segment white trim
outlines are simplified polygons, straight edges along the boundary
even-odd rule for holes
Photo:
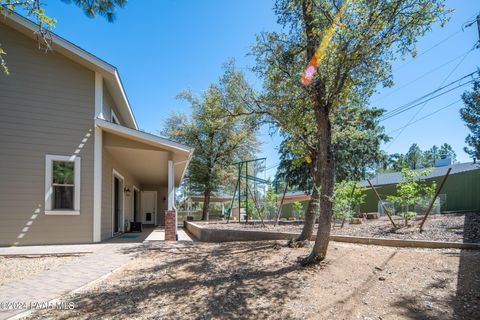
[[[104,103],[103,100],[103,77],[99,72],[95,72],[95,118],[97,118],[104,119],[103,108]]]
[[[135,138],[144,142],[157,145],[157,146],[165,148],[165,147],[177,150],[182,152],[189,153],[193,153],[194,149],[190,147],[165,139],[155,135],[132,129],[119,125],[111,123],[107,121],[99,119],[95,119],[95,124],[103,129],[105,129],[108,131],[131,136]]]
[[[80,211],[72,210],[51,210],[47,211],[46,209],[45,214],[46,215],[66,215],[71,216],[80,215]]]
[[[111,119],[110,119],[112,123],[116,124],[121,125],[120,121],[118,117],[113,109],[111,109]]]
[[[118,70],[115,69],[115,75],[116,81],[120,89],[123,99],[125,102],[126,103],[129,114],[133,122],[135,130],[136,129],[138,129],[138,126],[134,115],[131,107],[129,103],[128,98],[124,89],[123,84],[119,75]]]
[[[93,203],[93,242],[101,242],[101,229],[102,197],[102,186],[103,164],[103,132],[99,127],[95,127],[94,135],[94,170]]]
[[[112,207],[111,206],[112,227],[112,237],[116,234],[114,231],[114,181],[115,177],[119,178],[122,182],[122,186],[120,192],[122,199],[121,209],[122,209],[121,217],[121,221],[119,221],[119,231],[116,233],[122,233],[124,230],[124,210],[125,198],[124,194],[125,180],[124,176],[120,174],[117,170],[113,169],[112,170],[112,197],[111,201]]]
[[[153,225],[157,225],[158,206],[158,195],[157,191],[149,190],[145,190],[141,192],[142,194],[148,192],[154,193],[154,218]],[[141,196],[141,220],[142,224],[146,224],[144,222],[144,201],[145,197]]]
[[[175,191],[174,176],[175,178],[173,161],[172,160],[168,160],[167,175],[167,192],[168,190],[167,206],[168,210],[174,210],[175,206]]]
[[[45,158],[45,209],[44,211],[46,215],[80,215],[80,202],[81,180],[81,162],[80,157],[76,156],[50,155],[47,154]],[[53,178],[52,165],[53,161],[68,161],[74,163],[74,210],[52,210],[52,179]]]
[[[135,195],[135,190],[139,192],[139,196],[140,194],[140,189],[138,188],[133,184],[132,187],[131,204],[132,211],[131,213],[132,217],[132,221],[136,220],[134,218],[134,217],[135,205],[134,207],[135,201],[134,203]],[[141,203],[138,203],[140,206],[141,209]],[[138,200],[140,200],[140,195]],[[141,211],[141,210],[142,209],[138,210]],[[140,212],[137,213],[140,214]],[[138,219],[138,216],[137,217]]]

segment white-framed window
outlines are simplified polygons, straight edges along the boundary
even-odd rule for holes
[[[115,124],[120,124],[120,122],[116,114],[112,108],[111,113],[111,122]]]
[[[80,158],[77,156],[46,155],[45,200],[45,215],[80,215],[80,169],[81,171]]]

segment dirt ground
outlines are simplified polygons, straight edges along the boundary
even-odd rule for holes
[[[33,314],[34,319],[54,318],[59,319],[249,319],[480,319],[480,251],[412,249],[357,245],[331,242],[326,262],[315,268],[303,268],[298,265],[297,258],[308,254],[309,248],[292,249],[284,246],[284,242],[260,242],[212,244],[198,243],[162,247],[144,252],[105,280],[85,291],[66,297],[63,301],[74,301],[77,309],[67,311],[51,310]]]
[[[401,217],[394,217],[394,222],[402,228],[395,230],[392,229],[392,225],[387,216],[383,216],[378,219],[363,219],[362,224],[351,224],[346,221],[342,229],[340,227],[341,223],[340,219],[336,222],[336,226],[332,228],[332,235],[341,235],[367,237],[413,240],[445,241],[450,242],[457,242],[480,243],[480,213],[473,212],[471,213],[433,215],[429,217],[425,225],[423,232],[419,232],[418,226],[423,216],[420,216],[410,222],[408,227],[404,227],[404,219]],[[207,228],[224,229],[232,229],[263,230],[285,232],[301,232],[303,224],[299,223],[291,222],[287,225],[278,225],[275,227],[271,224],[267,224],[265,228],[258,221],[254,224],[236,223],[229,223],[223,222],[207,223]]]
[[[13,257],[0,257],[0,287],[8,283],[24,279],[51,269],[55,269],[78,258],[75,257],[35,257],[31,258],[19,257],[11,258]]]

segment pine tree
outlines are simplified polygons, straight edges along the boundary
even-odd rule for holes
[[[465,106],[460,111],[461,117],[466,124],[466,125],[471,132],[466,138],[466,142],[468,146],[464,148],[464,151],[471,156],[475,158],[480,158],[480,81],[476,80],[474,83],[472,92],[465,92],[462,96]]]

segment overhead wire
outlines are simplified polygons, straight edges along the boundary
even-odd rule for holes
[[[400,131],[397,135],[390,143],[386,148],[387,151],[389,148],[398,138],[404,131],[406,127],[407,127],[414,121],[416,117],[423,109],[428,103],[431,99],[429,99],[422,104],[415,114],[411,117],[407,123]],[[477,47],[475,46],[470,50],[469,50],[459,62],[452,70],[444,79],[441,83],[439,87],[442,87],[444,84],[449,78],[458,68],[463,62],[469,54],[471,52]],[[451,90],[448,91],[452,91],[452,88]]]
[[[441,108],[414,121],[409,124],[402,127],[396,129],[386,134],[389,135],[402,129],[412,125],[431,116],[432,116],[437,113],[454,105],[462,100],[463,99],[459,99]]]

